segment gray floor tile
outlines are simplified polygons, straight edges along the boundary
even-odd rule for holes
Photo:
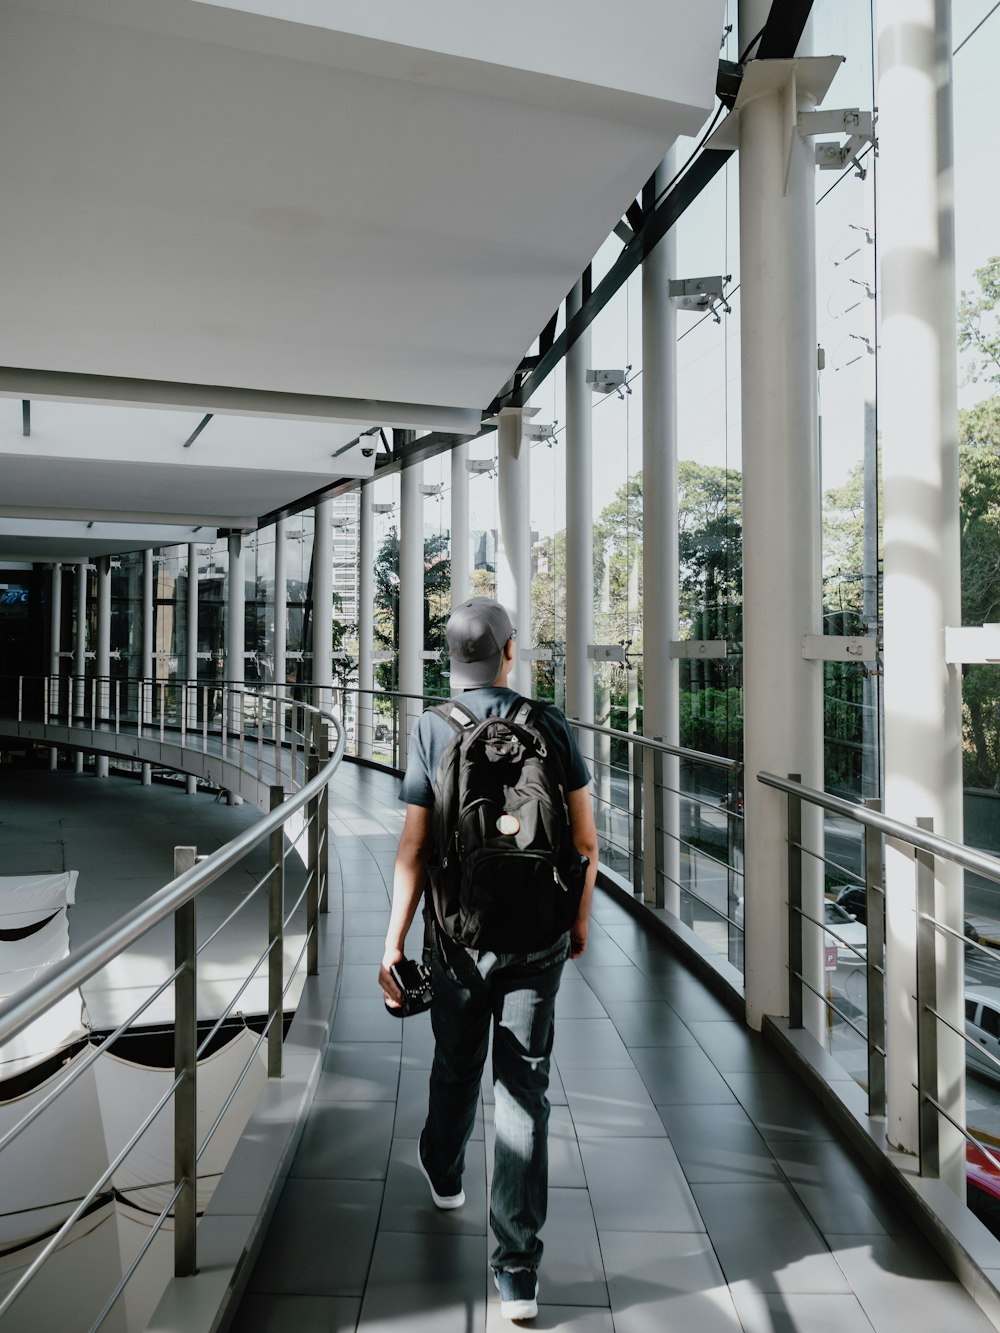
[[[242,1301],[236,1318],[231,1326],[232,1333],[355,1333],[361,1302],[360,1297],[318,1297],[298,1295],[275,1295],[248,1293]]]
[[[690,976],[683,979],[664,979],[662,975],[643,966],[642,971],[657,979],[658,987],[664,998],[686,1023],[713,1022],[734,1023],[733,1013],[706,987]]]
[[[777,1051],[763,1037],[747,1028],[740,1028],[733,1022],[693,1021],[688,1024],[689,1029],[720,1072],[737,1072],[753,1070],[779,1070],[787,1073],[787,1065]]]
[[[361,911],[353,909],[345,910],[344,919],[345,937],[377,935],[384,939],[389,920],[389,910],[387,905],[384,909],[378,910],[373,909]]]
[[[550,1188],[547,1220],[541,1234],[544,1244],[544,1252],[540,1269],[540,1282],[544,1288],[544,1298],[547,1303],[557,1305],[608,1307],[608,1298],[597,1230],[588,1194],[583,1190]]]
[[[652,1232],[701,1232],[705,1228],[677,1157],[668,1140],[605,1137],[584,1140],[580,1146],[592,1207],[601,1239],[609,1231]]]
[[[344,939],[343,964],[366,964],[373,965],[376,973],[383,956],[385,940],[384,933],[380,935],[357,936]]]
[[[561,1018],[555,1024],[554,1054],[561,1069],[584,1068],[631,1068],[632,1062],[624,1043],[609,1018]]]
[[[769,1143],[782,1140],[814,1141],[836,1139],[838,1135],[833,1123],[823,1113],[817,1101],[802,1082],[789,1072],[771,1071],[747,1071],[725,1074],[726,1081],[764,1139]]]
[[[587,948],[584,956],[576,961],[581,971],[585,973],[594,967],[627,963],[631,961],[627,953],[607,935],[597,929],[588,934]]]
[[[474,1333],[485,1326],[487,1267],[484,1237],[459,1234],[401,1233],[383,1232],[378,1239],[372,1259],[371,1271],[358,1325],[358,1333]]]
[[[342,966],[340,996],[344,998],[360,998],[377,996],[379,988],[377,979],[378,973],[378,962],[374,966],[367,963],[350,963]]]
[[[655,1000],[636,1001],[619,999],[609,999],[606,1004],[607,1013],[626,1046],[667,1046],[696,1045],[695,1037],[676,1013],[665,1001]]]
[[[924,1241],[915,1235],[909,1240],[891,1235],[855,1236],[830,1239],[836,1259],[877,1333],[911,1333],[915,1330],[946,1330],[950,1333],[986,1333],[994,1326]]]
[[[546,1303],[546,1285],[544,1274],[540,1279],[539,1304],[539,1314],[527,1327],[537,1331],[561,1330],[565,1333],[616,1333],[610,1309],[596,1308],[561,1306]],[[487,1307],[486,1333],[509,1333],[513,1325],[501,1316],[497,1292],[490,1282]]]
[[[399,1077],[400,1047],[394,1043],[330,1042],[324,1054],[323,1066],[316,1093],[316,1101],[387,1101],[396,1103]]]
[[[631,963],[589,967],[582,975],[599,999],[605,1004],[614,999],[649,1001],[654,995],[658,998],[664,998],[661,989],[646,977]]]
[[[354,997],[343,996],[338,1001],[334,1022],[331,1031],[331,1040],[337,1042],[378,1042],[400,1043],[403,1038],[401,1022],[385,1012],[381,989],[374,989],[371,995]]]
[[[781,1183],[709,1184],[694,1182],[692,1191],[729,1284],[745,1282],[754,1290],[766,1292],[831,1293],[849,1292],[850,1288],[826,1244],[789,1187]]]
[[[405,1067],[401,1070],[394,1133],[397,1138],[417,1138],[426,1120],[428,1101],[428,1084],[429,1070]],[[482,1113],[482,1107],[480,1102],[472,1134],[473,1139],[478,1140],[484,1137]]]
[[[556,1010],[557,1018],[602,1018],[606,1016],[604,1007],[586,981],[581,978],[563,978],[557,995]]]
[[[817,1226],[825,1235],[876,1234],[884,1232],[912,1236],[912,1225],[888,1197],[881,1194],[855,1162],[846,1146],[836,1141],[774,1141],[773,1153],[787,1179]]]
[[[403,1046],[402,1053],[404,1066],[429,1070],[433,1062],[434,1048],[434,1037],[429,1012],[402,1020],[403,1038]]]
[[[428,1185],[417,1164],[417,1139],[396,1138],[393,1142],[387,1178],[380,1231],[402,1232],[461,1233],[485,1237],[487,1224],[485,1146],[482,1140],[472,1140],[467,1147],[463,1185],[467,1201],[460,1209],[440,1210],[433,1204]]]
[[[346,1180],[384,1180],[387,1172],[396,1108],[392,1102],[357,1102],[345,1105],[315,1101],[307,1116],[303,1132],[289,1175],[298,1178],[324,1178]]]
[[[682,1103],[726,1103],[734,1100],[734,1093],[701,1048],[694,1046],[631,1047],[629,1053],[652,1098],[657,1104]]]
[[[657,1108],[688,1181],[745,1183],[755,1181],[780,1181],[784,1176],[772,1153],[741,1106],[735,1102],[727,1104],[682,1104],[658,1105]]]
[[[574,1069],[565,1071],[563,1081],[574,1124],[580,1138],[596,1136],[647,1137],[665,1136],[665,1130],[642,1080],[636,1071],[623,1069],[607,1070]]]
[[[872,1326],[855,1295],[762,1294],[743,1288],[734,1293],[734,1302],[745,1333],[873,1333]]]
[[[286,1183],[249,1283],[249,1291],[293,1294],[361,1296],[364,1291],[383,1191],[381,1182],[337,1181],[291,1179]]]
[[[708,1238],[703,1234],[664,1234],[616,1232],[600,1236],[614,1323],[615,1333],[707,1333],[740,1333],[741,1326],[720,1267]]]

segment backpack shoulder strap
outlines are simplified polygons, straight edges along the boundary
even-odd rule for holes
[[[443,704],[437,705],[428,710],[441,716],[459,732],[465,731],[470,727],[478,724],[479,719],[463,704],[458,699],[452,699]]]
[[[536,702],[518,695],[511,703],[505,716],[507,720],[523,725],[533,723],[536,710]]]

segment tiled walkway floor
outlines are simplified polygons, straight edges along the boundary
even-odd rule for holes
[[[593,1333],[970,1333],[993,1327],[912,1226],[862,1173],[815,1101],[760,1038],[739,1025],[669,950],[600,894],[588,954],[566,968],[559,998],[552,1088],[550,1199],[536,1328]],[[331,797],[331,818],[341,873],[332,878],[345,915],[340,999],[320,1085],[291,1173],[235,1323],[236,1333],[492,1333],[504,1326],[488,1274],[487,1196],[491,1155],[491,1091],[487,1085],[465,1177],[467,1205],[454,1213],[437,1212],[415,1163],[416,1138],[423,1120],[432,1043],[427,1015],[400,1023],[385,1015],[375,979],[387,922],[392,863],[402,815],[393,779],[344,764]]]

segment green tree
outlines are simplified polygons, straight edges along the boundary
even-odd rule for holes
[[[1000,383],[1000,256],[994,256],[982,267],[974,271],[979,289],[973,292],[962,291],[958,312],[959,350],[966,354],[967,375],[970,380]]]
[[[424,663],[423,686],[425,695],[447,696],[448,686],[445,627],[451,604],[451,567],[448,535],[436,534],[424,540],[424,642],[428,650],[440,650],[440,659]],[[383,539],[375,558],[374,636],[376,649],[390,653],[389,660],[376,664],[375,677],[378,687],[388,690],[398,690],[399,554],[399,534],[394,526]]]
[[[959,454],[961,517],[962,619],[966,626],[1000,622],[1000,396],[995,396],[959,413]],[[1000,673],[994,664],[968,664],[963,667],[963,704],[965,785],[1000,788]]]

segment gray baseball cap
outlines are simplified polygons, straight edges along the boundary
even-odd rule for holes
[[[503,648],[514,632],[508,613],[502,605],[493,599],[479,596],[469,599],[454,608],[446,626],[446,635],[451,662],[450,679],[453,688],[474,688],[492,684],[499,673]]]

